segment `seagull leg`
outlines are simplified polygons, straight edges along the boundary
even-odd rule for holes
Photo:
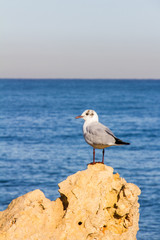
[[[95,148],[93,148],[93,164],[95,164]]]
[[[103,153],[102,162],[104,165],[104,157],[105,149],[103,149]]]

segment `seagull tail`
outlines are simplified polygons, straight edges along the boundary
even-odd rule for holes
[[[114,139],[116,140],[115,143],[117,145],[130,145],[130,143],[126,142],[123,141],[117,138]]]

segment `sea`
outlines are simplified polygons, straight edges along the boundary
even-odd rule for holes
[[[28,79],[0,79],[0,210],[3,211],[12,200],[28,192],[38,189],[44,192],[45,196],[51,200],[55,200],[59,196],[58,187],[58,183],[64,180],[70,175],[87,168],[87,164],[92,162],[92,147],[87,144],[84,140],[82,131],[83,119],[75,119],[76,116],[81,114],[85,109],[92,109],[96,111],[99,117],[100,122],[109,127],[116,136],[124,141],[132,143],[131,145],[114,147],[107,148],[105,152],[105,164],[114,168],[114,173],[118,172],[122,178],[129,182],[136,184],[141,190],[141,195],[139,196],[140,210],[139,230],[137,234],[137,240],[160,240],[160,80],[106,80],[54,79],[55,80],[39,79],[34,80]],[[101,161],[102,155],[102,150],[96,150],[96,161]]]

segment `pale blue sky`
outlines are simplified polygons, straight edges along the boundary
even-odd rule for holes
[[[59,0],[0,0],[0,78],[102,78],[160,78],[160,0]]]

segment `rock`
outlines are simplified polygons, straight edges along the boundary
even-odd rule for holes
[[[67,179],[59,184],[59,191],[62,196],[55,201],[51,201],[45,198],[44,194],[39,190],[28,193],[12,201],[6,210],[0,213],[0,239],[3,240],[53,240],[105,240],[135,240],[138,229],[139,211],[138,196],[140,193],[140,189],[135,185],[127,182],[117,174],[113,174],[113,168],[98,163],[94,165],[88,165],[88,169],[77,173],[68,177]]]
[[[41,239],[49,239],[51,230],[56,228],[57,225],[61,220],[63,216],[63,206],[61,201],[62,200],[58,199],[54,202],[52,202],[44,196],[44,194],[40,190],[36,190],[28,193],[23,196],[19,197],[11,202],[6,210],[0,213],[0,239],[3,240],[3,239],[8,240],[15,239],[19,240],[26,239],[30,240]],[[57,213],[59,214],[54,214]]]

